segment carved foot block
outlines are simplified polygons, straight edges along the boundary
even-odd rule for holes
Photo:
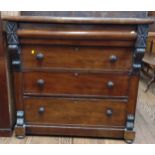
[[[25,137],[25,126],[20,126],[16,125],[15,128],[15,134],[17,138],[22,139]]]
[[[125,142],[128,143],[133,143],[133,142],[135,138],[135,132],[133,131],[125,131],[124,136]]]

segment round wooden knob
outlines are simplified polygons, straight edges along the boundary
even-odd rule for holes
[[[46,82],[42,79],[40,79],[37,81],[37,85],[40,87],[43,87],[45,83]]]
[[[112,109],[107,109],[106,112],[107,116],[112,116],[113,112]]]
[[[36,56],[36,58],[38,61],[42,61],[44,58],[44,54],[40,53],[39,52]]]
[[[44,107],[40,107],[38,111],[40,114],[44,113],[45,112],[45,108]]]
[[[110,81],[107,83],[107,87],[109,88],[113,88],[114,86],[114,82]]]
[[[74,75],[75,77],[79,76],[79,73],[75,72]]]
[[[76,46],[75,51],[79,51],[79,48],[77,47]]]
[[[109,59],[111,63],[113,63],[117,61],[117,56],[113,55],[111,55]]]

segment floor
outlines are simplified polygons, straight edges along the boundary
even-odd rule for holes
[[[147,143],[148,144],[155,143],[155,84],[152,85],[148,92],[145,93],[144,90],[146,86],[146,82],[149,79],[142,75],[140,82],[139,89],[138,102],[136,114],[135,128],[136,132],[136,137],[134,143],[143,144]],[[57,137],[33,136],[28,136],[24,139],[17,139],[14,135],[10,138],[0,138],[0,143],[11,144],[37,144],[44,143],[44,144],[48,143],[53,144],[124,144],[124,141],[122,140],[104,139],[84,138],[61,137]]]

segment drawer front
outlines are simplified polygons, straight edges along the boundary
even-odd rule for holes
[[[25,100],[24,98],[25,117],[26,123],[29,124],[33,123],[34,124],[63,124],[84,125],[94,125],[115,126],[125,126],[126,116],[126,102],[120,101],[101,100],[93,99],[94,100],[86,99],[76,99],[70,98],[72,99],[64,98],[26,98]]]
[[[117,74],[89,73],[82,73],[74,72],[76,73],[70,72],[25,72],[24,75],[24,93],[29,93],[31,94],[36,93],[40,95],[66,95],[87,96],[117,96],[127,96],[128,94],[128,87],[129,79],[128,75],[121,74]]]
[[[90,70],[88,69],[95,70],[129,70],[131,69],[132,59],[132,49],[130,48],[122,48],[90,47],[84,47],[58,46],[29,46],[24,45],[22,48],[22,57],[23,67],[26,68],[53,68],[60,69],[64,68],[69,69],[83,69]]]

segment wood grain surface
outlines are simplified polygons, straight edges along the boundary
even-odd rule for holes
[[[80,72],[76,72],[54,71],[48,72],[50,71],[37,72],[34,71],[30,72],[24,72],[23,75],[23,90],[25,95],[28,94],[49,95],[54,96],[52,95],[61,96],[67,96],[71,95],[71,97],[74,96],[79,96],[88,97],[86,96],[95,97],[104,97],[108,96],[113,97],[127,97],[128,95],[129,82],[130,78],[127,74],[122,73],[118,74],[110,73],[94,73]],[[110,82],[114,85],[111,87],[107,86]],[[39,82],[40,80],[44,83],[40,86]]]
[[[125,126],[126,118],[126,111],[127,101],[117,100],[112,100],[88,99],[84,99],[56,98],[33,98],[29,97],[31,98],[25,98],[24,100],[25,114],[25,118],[26,124],[34,124],[49,125],[53,124],[58,125],[64,124],[69,124],[74,126],[79,125],[81,126],[86,125],[90,126],[92,125],[109,126]],[[107,110],[111,110],[113,114],[109,115],[107,114]],[[42,111],[39,110],[42,108]]]
[[[155,85],[154,83],[146,94],[144,91],[148,78],[142,76],[139,87],[138,99],[138,103],[136,113],[136,120],[135,124],[136,136],[134,143],[137,144],[155,144],[155,119],[154,115],[155,111],[155,103],[153,102],[155,99],[155,94],[154,96],[155,90]],[[52,136],[27,136],[23,139],[17,139],[14,134],[11,138],[8,138],[0,137],[0,143],[3,144],[125,144],[124,140],[119,140],[100,138],[80,138],[72,137]]]
[[[23,68],[26,69],[37,69],[39,66],[39,69],[62,69],[60,68],[67,69],[73,69],[100,70],[127,71],[131,70],[132,62],[132,48],[125,48],[115,47],[111,48],[107,47],[79,46],[51,46],[23,45],[22,48],[22,56]],[[116,61],[112,62],[111,59],[112,57],[116,57]],[[37,59],[37,57],[41,54],[43,58],[41,59]],[[67,58],[70,57],[70,59]]]
[[[2,19],[8,21],[6,20],[20,22],[25,22],[42,23],[73,23],[82,24],[80,23],[87,24],[120,24],[150,24],[154,22],[154,20],[150,18],[118,18],[110,18],[90,17],[52,17],[48,16],[44,17],[38,16],[10,16],[6,15],[5,17],[4,15]]]

